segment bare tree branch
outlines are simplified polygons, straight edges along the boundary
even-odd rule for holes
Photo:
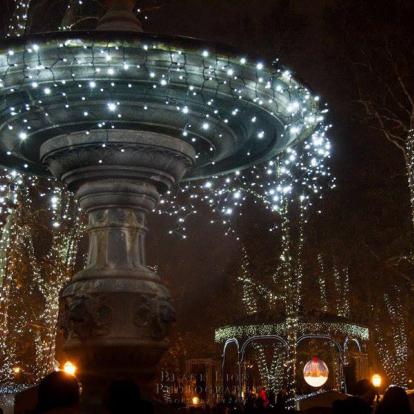
[[[398,67],[395,62],[395,59],[392,54],[389,48],[388,42],[385,42],[385,49],[389,57],[389,59],[395,75],[402,90],[404,94],[409,102],[411,106],[411,108],[414,108],[414,101],[412,96],[409,92],[403,80]]]

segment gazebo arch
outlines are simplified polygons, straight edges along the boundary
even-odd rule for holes
[[[226,356],[226,352],[228,347],[233,344],[236,346],[237,352],[237,367],[238,383],[239,391],[241,388],[241,382],[240,378],[241,374],[240,363],[240,348],[239,341],[235,338],[230,338],[226,340],[226,341],[223,348],[221,366],[222,383],[223,389],[223,393],[225,389],[225,370]]]
[[[343,347],[344,351],[344,354],[347,351],[349,342],[353,342],[357,345],[359,353],[360,352],[362,352],[362,348],[360,343],[358,339],[356,338],[348,337],[348,335],[345,339]]]
[[[241,349],[239,362],[242,363],[244,359],[245,352],[248,345],[254,342],[261,340],[275,340],[279,341],[285,348],[287,352],[288,345],[287,341],[282,337],[279,335],[257,335],[252,337],[251,337],[244,342]]]

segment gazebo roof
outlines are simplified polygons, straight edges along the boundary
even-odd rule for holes
[[[268,316],[257,314],[247,316],[237,323],[215,329],[215,342],[224,342],[230,339],[234,338],[240,341],[246,340],[255,336],[268,336],[277,335],[282,337],[286,337],[290,323],[296,324],[297,330],[299,336],[314,335],[328,335],[332,337],[339,338],[343,340],[347,338],[365,341],[369,341],[369,331],[368,327],[345,318],[334,315],[326,314],[301,316],[290,320],[287,318],[270,320],[272,319]]]

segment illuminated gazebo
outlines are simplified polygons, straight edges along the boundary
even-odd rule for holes
[[[271,375],[279,375],[283,376],[289,349],[289,334],[295,325],[295,350],[306,340],[313,340],[327,342],[335,351],[337,364],[329,369],[336,380],[334,388],[346,392],[347,385],[345,379],[344,369],[350,362],[349,348],[352,343],[357,353],[359,376],[362,371],[366,370],[367,364],[366,344],[369,339],[369,330],[366,326],[355,323],[345,318],[332,315],[323,314],[317,317],[309,316],[301,316],[292,321],[285,319],[274,321],[263,315],[254,314],[247,316],[237,323],[215,329],[215,341],[223,345],[222,360],[222,378],[226,379],[225,367],[231,347],[236,352],[236,369],[238,380],[238,392],[240,397],[246,390],[246,379],[243,370],[249,346],[259,343],[270,343],[277,346],[282,356],[282,371]]]

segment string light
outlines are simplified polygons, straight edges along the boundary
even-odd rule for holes
[[[320,293],[321,308],[323,312],[327,313],[328,311],[328,301],[327,290],[326,281],[325,268],[324,264],[323,257],[320,253],[317,258],[318,262],[320,271],[319,270],[318,281]]]
[[[249,269],[249,262],[247,252],[243,245],[242,252],[241,275],[237,278],[242,287],[242,301],[248,315],[252,315],[256,314],[258,309],[256,297],[266,298],[266,301],[271,304],[275,304],[278,299],[270,290],[259,284],[250,276]],[[270,368],[266,359],[266,353],[263,345],[255,342],[253,346],[256,356],[256,360],[262,384],[267,388],[276,392],[281,389],[283,381],[283,353],[278,345],[273,345],[274,351],[271,359]]]
[[[7,37],[19,37],[25,34],[28,21],[28,13],[31,2],[31,0],[15,0],[15,9],[9,24],[7,35]]]
[[[348,336],[359,340],[365,342],[369,340],[369,329],[361,325],[353,324],[345,322],[326,322],[322,321],[310,322],[299,320],[297,326],[299,335],[308,334],[319,334],[322,332],[329,334],[341,336],[345,337]],[[279,323],[273,324],[244,325],[234,326],[228,326],[216,329],[215,334],[215,342],[224,342],[230,338],[242,338],[256,336],[277,335],[286,336],[289,328],[288,322],[284,321]]]
[[[401,293],[397,287],[394,287],[394,296],[392,299],[389,294],[384,294],[384,302],[387,312],[387,316],[390,323],[387,326],[387,330],[381,329],[378,323],[375,324],[375,342],[379,358],[386,374],[392,384],[407,387],[408,383],[407,367],[408,359],[408,344],[407,323],[402,302],[400,298]],[[382,326],[385,315],[381,314]]]
[[[412,219],[414,225],[414,128],[410,128],[408,131],[407,138],[405,144],[406,164],[408,183],[409,188],[410,192],[410,199]]]

